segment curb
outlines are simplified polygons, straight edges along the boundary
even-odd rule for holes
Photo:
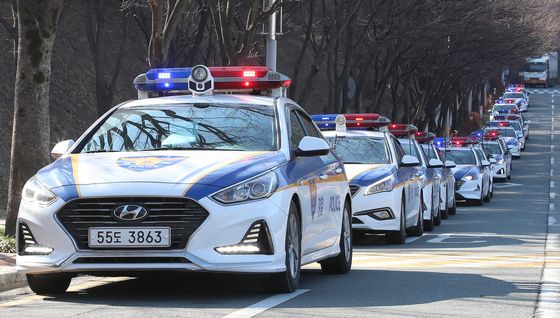
[[[27,285],[26,275],[22,273],[19,273],[14,269],[0,271],[0,292],[3,292],[9,290],[23,287]]]

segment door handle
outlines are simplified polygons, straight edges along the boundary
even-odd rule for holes
[[[328,175],[326,174],[322,174],[324,175],[320,175],[319,178],[322,180],[327,180],[328,179]]]
[[[337,168],[333,171],[337,174],[341,174],[343,171],[343,169],[341,168]]]

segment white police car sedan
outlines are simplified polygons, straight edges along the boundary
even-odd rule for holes
[[[516,131],[511,126],[507,125],[508,126],[492,127],[486,127],[484,131],[486,133],[494,131],[500,134],[501,138],[503,138],[514,160],[515,159],[521,159],[521,145],[518,139],[518,135]]]
[[[75,275],[82,273],[127,273],[132,276],[135,271],[177,270],[256,273],[270,273],[273,289],[289,292],[297,288],[302,265],[318,261],[326,273],[345,273],[350,270],[352,259],[351,220],[351,196],[343,165],[303,109],[287,98],[229,94],[213,95],[213,89],[263,93],[270,89],[284,89],[290,81],[284,76],[264,68],[209,68],[198,66],[190,69],[153,70],[136,78],[135,83],[141,97],[176,94],[190,90],[193,95],[149,98],[123,103],[113,108],[89,128],[76,142],[66,140],[56,145],[52,153],[58,159],[38,172],[25,186],[18,219],[17,269],[26,273],[30,288],[38,294],[64,292]]]
[[[362,234],[369,233],[376,233],[385,234],[389,242],[395,244],[403,244],[408,234],[418,236],[423,234],[422,206],[420,197],[421,189],[421,181],[417,172],[421,164],[415,157],[407,155],[397,139],[389,133],[382,131],[375,131],[371,129],[385,126],[389,124],[389,120],[376,114],[354,114],[330,115],[312,115],[314,120],[322,130],[335,128],[335,116],[339,120],[338,131],[323,131],[324,135],[344,162],[350,182],[353,212],[352,226],[356,233]]]

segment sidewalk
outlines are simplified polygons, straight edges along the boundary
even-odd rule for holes
[[[18,273],[17,274],[15,264],[16,266],[15,254],[0,253],[0,292],[8,290],[25,286],[27,284],[26,279],[24,274]]]

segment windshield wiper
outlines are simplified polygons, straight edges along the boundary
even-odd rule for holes
[[[112,150],[98,149],[100,150],[95,150],[83,152],[84,153],[96,153],[113,152],[120,152],[116,150]]]
[[[342,163],[347,164],[366,164],[362,162],[351,161],[345,161]]]
[[[147,151],[157,151],[176,150],[221,150],[223,149],[211,148],[200,148],[182,147],[159,147],[161,148],[156,148],[144,150]]]

